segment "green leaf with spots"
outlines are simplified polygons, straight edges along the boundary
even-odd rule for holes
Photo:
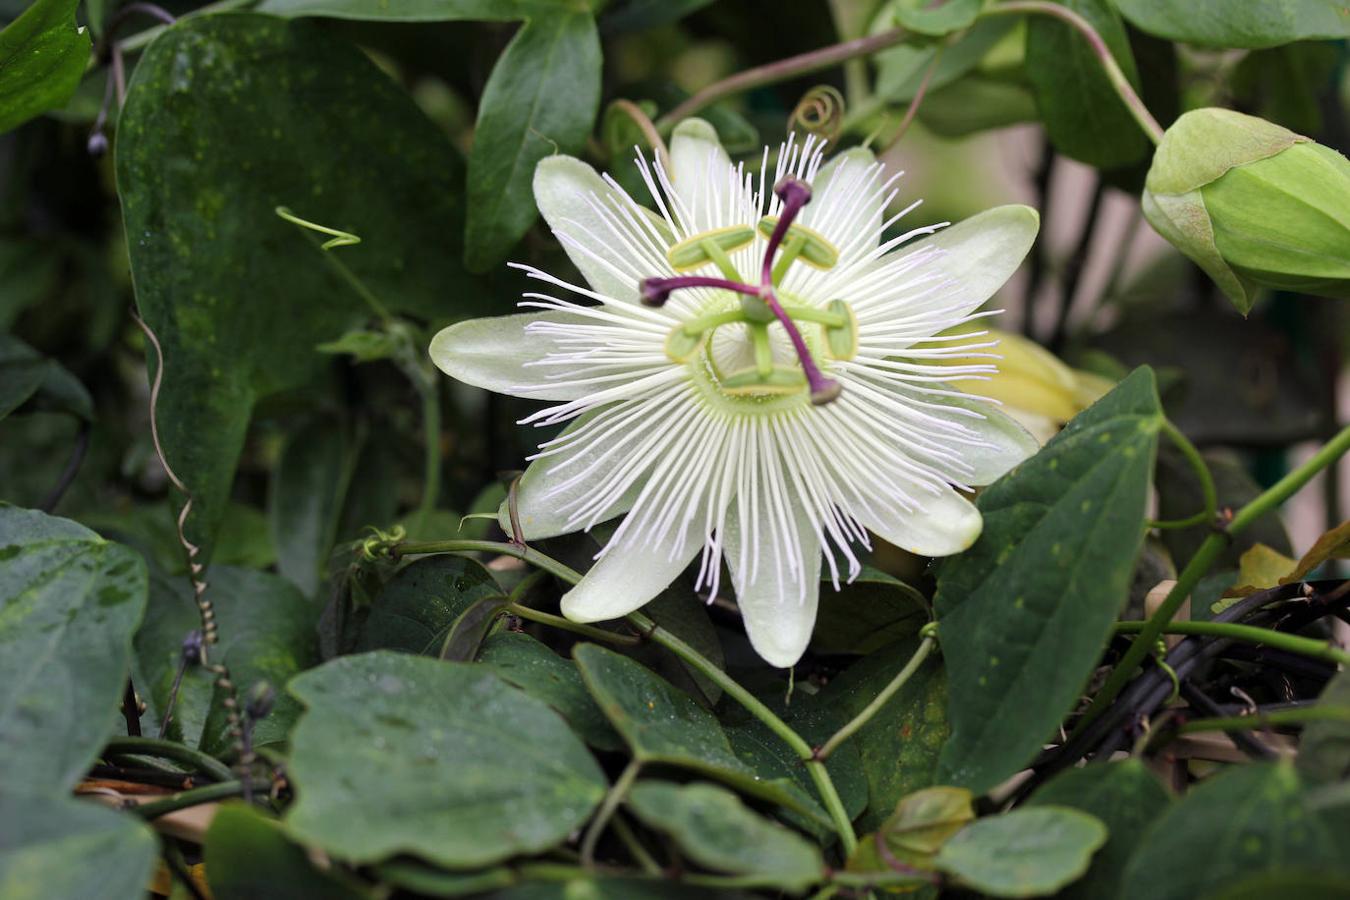
[[[91,39],[85,28],[76,26],[75,15],[80,0],[36,0],[25,11],[0,31],[0,133],[6,132],[42,113],[63,106],[74,93],[89,61]]]
[[[586,0],[281,0],[280,0],[265,0],[256,8],[260,12],[289,17],[312,16],[359,20],[408,22],[426,22],[459,20],[508,21],[567,11],[588,11],[589,6]]]
[[[69,791],[90,765],[120,719],[118,708],[130,669],[132,637],[146,609],[146,570],[139,556],[125,546],[107,541],[78,523],[29,510],[0,506],[0,752],[7,763],[0,771],[0,796],[11,790],[46,791],[53,795]]]
[[[350,863],[371,863],[405,852],[451,868],[477,867],[556,846],[584,823],[605,792],[607,781],[593,758],[555,710],[505,683],[485,665],[454,663],[400,653],[379,651],[338,658],[291,681],[290,691],[308,707],[293,734],[288,770],[299,794],[285,821],[292,835]]]
[[[1263,874],[1289,870],[1350,874],[1344,851],[1343,834],[1310,809],[1305,788],[1290,761],[1235,766],[1195,787],[1149,828],[1125,867],[1120,897],[1147,897],[1151,900],[1185,900],[1216,895]]]
[[[559,656],[539,641],[525,634],[502,632],[488,638],[478,654],[479,662],[488,666],[502,679],[544,702],[561,714],[578,734],[590,745],[600,750],[615,751],[622,749],[624,744],[587,691],[574,662]]]
[[[775,802],[800,814],[824,819],[824,814],[812,798],[788,778],[765,778],[736,756],[715,717],[687,695],[639,663],[594,644],[581,643],[572,651],[585,685],[638,762],[682,767],[724,782],[744,792]]]
[[[516,34],[495,65],[482,94],[468,169],[469,199],[465,260],[470,269],[483,272],[500,264],[538,217],[532,191],[536,163],[553,153],[578,154],[584,146],[598,113],[601,83],[601,49],[593,17],[585,12],[542,16],[529,20]]]
[[[1350,14],[1342,0],[1190,0],[1182,4],[1174,0],[1114,0],[1115,5],[1131,23],[1143,31],[1169,40],[1215,47],[1238,48],[1261,48],[1320,38],[1344,38],[1350,35]]]
[[[1040,806],[1019,809],[1003,814],[980,819],[943,844],[934,861],[936,867],[956,879],[958,883],[993,897],[1029,897],[1050,894],[1082,876],[1089,866],[1092,855],[1107,839],[1107,828],[1095,817],[1068,807]]]
[[[144,898],[159,847],[153,831],[132,815],[107,809],[92,803],[48,794],[32,794],[6,786],[0,793],[0,896],[10,900],[53,900],[57,898]]]
[[[626,798],[627,806],[646,826],[669,835],[692,861],[715,871],[750,878],[756,886],[780,888],[797,894],[823,878],[824,863],[819,850],[793,831],[753,813],[733,792],[707,782],[681,785],[660,781],[643,781],[633,787]]]
[[[460,556],[434,556],[415,561],[398,572],[384,587],[374,602],[361,629],[357,644],[358,651],[387,649],[434,656],[440,652],[447,634],[458,618],[475,603],[502,593],[488,571],[479,562]]]
[[[307,384],[334,362],[315,348],[370,318],[372,310],[334,267],[340,262],[389,308],[438,319],[485,312],[491,302],[479,283],[465,274],[457,258],[463,231],[463,166],[444,136],[367,56],[311,22],[235,13],[184,19],[157,38],[138,63],[118,125],[117,175],[138,308],[163,345],[166,363],[157,412],[165,455],[196,499],[187,534],[209,554],[256,401]],[[321,252],[312,235],[275,215],[280,205],[313,222],[357,233],[363,243]]]
[[[1152,370],[1137,369],[1112,391],[1074,419],[1036,455],[986,489],[976,502],[984,518],[984,533],[969,551],[942,564],[935,599],[943,657],[950,677],[948,710],[953,732],[942,752],[939,780],[985,792],[1029,763],[1076,703],[1111,634],[1112,624],[1127,598],[1134,564],[1145,533],[1145,513],[1162,415]]]
[[[283,890],[287,900],[358,900],[369,895],[332,874],[325,873],[316,868],[304,848],[289,841],[279,823],[251,807],[240,803],[230,803],[221,806],[212,819],[203,844],[205,871],[213,900],[253,900],[276,895]]]
[[[1147,828],[1167,810],[1171,802],[1170,794],[1139,759],[1129,759],[1068,770],[1056,776],[1033,794],[1027,806],[1052,805],[1077,809],[1096,817],[1108,828],[1108,841],[1095,855],[1087,875],[1060,893],[1061,900],[1090,900],[1103,896],[1118,896],[1125,867]]]
[[[1050,140],[1061,153],[1098,168],[1113,169],[1144,160],[1152,146],[1105,75],[1098,57],[1081,33],[1060,20],[1046,15],[1031,15],[1027,27],[1025,72],[1034,90],[1040,114]],[[1139,89],[1138,74],[1127,34],[1119,15],[1108,0],[1056,0],[1061,5],[1079,14],[1096,29],[1128,79]]]
[[[274,574],[217,564],[206,571],[205,576],[221,641],[209,651],[211,660],[225,662],[239,691],[246,691],[255,683],[266,680],[278,693],[270,715],[256,723],[253,742],[259,746],[284,742],[301,709],[296,701],[281,690],[291,677],[319,662],[316,628],[321,607],[303,596],[291,583]],[[159,722],[178,669],[184,636],[202,626],[187,576],[170,575],[151,565],[149,614],[135,641],[138,663],[138,689],[147,703],[147,721]],[[186,671],[167,736],[218,754],[230,747],[224,698],[216,694],[213,674],[199,666]]]

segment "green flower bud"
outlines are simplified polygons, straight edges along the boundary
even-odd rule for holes
[[[1249,312],[1259,286],[1344,298],[1350,296],[1350,162],[1331,149],[1262,119],[1222,109],[1208,108],[1185,113],[1167,130],[1155,154],[1142,199],[1143,213],[1157,231],[1207,272],[1243,314]]]

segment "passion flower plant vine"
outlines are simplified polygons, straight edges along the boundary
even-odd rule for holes
[[[580,622],[614,619],[645,605],[699,556],[698,589],[715,597],[725,559],[750,640],[764,660],[785,668],[801,658],[815,621],[823,558],[835,588],[861,570],[855,546],[870,547],[870,533],[916,554],[936,557],[962,552],[980,535],[981,517],[967,496],[1036,451],[1036,443],[1022,428],[987,402],[951,388],[946,380],[986,376],[995,370],[996,342],[948,331],[990,313],[978,310],[1017,268],[1037,235],[1038,215],[1023,205],[994,208],[951,227],[923,226],[884,240],[887,229],[919,204],[888,217],[898,182],[866,150],[850,150],[823,164],[822,147],[811,139],[765,151],[757,174],[731,161],[708,123],[693,118],[674,129],[667,165],[638,158],[653,210],[577,159],[557,155],[540,162],[533,181],[537,206],[589,285],[575,285],[533,267],[519,267],[555,293],[527,292],[521,305],[539,311],[458,323],[435,336],[429,352],[440,369],[462,381],[509,395],[555,402],[522,422],[568,427],[539,448],[517,489],[517,520],[527,541],[582,530],[626,513],[585,578],[561,600],[565,616]]]

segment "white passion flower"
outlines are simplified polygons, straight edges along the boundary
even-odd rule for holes
[[[918,203],[887,219],[896,181],[863,149],[844,152],[824,166],[818,144],[787,141],[771,165],[768,149],[758,176],[731,162],[708,123],[688,119],[672,135],[669,166],[637,160],[656,210],[638,204],[616,182],[570,156],[548,157],[537,166],[533,191],[541,213],[590,286],[574,285],[529,266],[519,266],[547,290],[525,294],[522,305],[539,311],[458,323],[433,338],[430,357],[449,376],[498,392],[556,403],[522,420],[540,425],[569,424],[559,436],[542,444],[517,487],[518,523],[527,541],[585,529],[627,513],[587,574],[562,600],[562,613],[580,623],[618,618],[654,599],[701,553],[697,587],[715,597],[724,558],[752,645],[767,662],[786,668],[801,658],[815,621],[823,558],[835,587],[861,570],[854,546],[869,546],[869,532],[919,555],[946,556],[969,548],[981,531],[981,515],[963,494],[992,481],[1036,450],[1035,440],[987,402],[952,389],[945,380],[990,374],[994,343],[940,333],[984,315],[976,311],[1018,267],[1038,232],[1037,214],[1023,206],[998,207],[949,228],[925,227],[882,241],[883,231]]]

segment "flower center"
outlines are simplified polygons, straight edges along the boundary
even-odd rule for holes
[[[757,226],[769,237],[758,286],[746,283],[731,261],[729,254],[753,241],[756,232],[748,226],[734,226],[694,235],[670,248],[667,258],[677,271],[695,269],[711,263],[726,277],[720,278],[693,275],[645,279],[640,286],[643,303],[655,306],[664,304],[673,290],[694,287],[718,288],[717,300],[709,304],[703,313],[673,328],[664,347],[671,360],[706,366],[715,386],[724,396],[758,398],[809,391],[811,402],[820,406],[838,397],[842,385],[821,373],[815,355],[825,349],[832,359],[850,359],[857,350],[857,322],[846,301],[834,299],[823,309],[781,292],[779,286],[788,269],[796,262],[827,270],[836,264],[839,252],[826,238],[793,221],[810,197],[810,187],[798,179],[787,177],[774,188],[783,205],[780,216],[765,216]]]

